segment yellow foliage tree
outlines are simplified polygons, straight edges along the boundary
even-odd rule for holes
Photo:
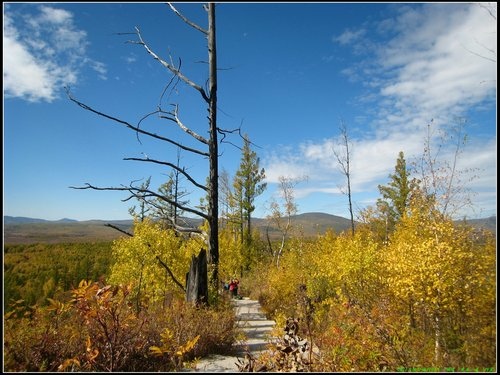
[[[244,263],[244,253],[245,244],[241,241],[241,237],[237,235],[228,227],[225,228],[219,231],[220,260],[219,267],[220,280],[227,281],[232,278],[239,276]]]
[[[111,275],[109,280],[110,284],[119,284],[132,283],[138,306],[140,302],[144,298],[151,301],[161,301],[166,302],[174,296],[182,297],[186,273],[189,269],[191,256],[199,251],[199,241],[193,240],[185,241],[171,229],[165,229],[159,224],[146,219],[142,222],[134,222],[134,236],[116,240],[113,244],[113,251],[115,262],[111,269]]]
[[[369,300],[375,298],[379,287],[379,260],[380,254],[379,245],[367,228],[359,228],[354,236],[344,233],[336,237],[331,231],[318,239],[316,255],[310,259],[315,263],[316,274],[328,280],[328,288],[332,291],[331,295],[356,302],[369,305]]]
[[[394,297],[406,311],[409,325],[425,331],[434,343],[434,356],[430,360],[434,366],[449,366],[458,363],[464,363],[467,344],[465,332],[471,329],[469,317],[475,314],[474,310],[481,306],[494,306],[494,259],[491,255],[491,249],[485,254],[474,240],[471,229],[454,225],[453,221],[445,217],[433,208],[433,203],[420,196],[412,202],[409,214],[403,217],[383,254],[387,286]],[[494,322],[490,320],[488,327]]]

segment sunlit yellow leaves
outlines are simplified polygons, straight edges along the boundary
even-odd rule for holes
[[[125,283],[133,283],[133,293],[138,300],[145,299],[152,301],[159,301],[171,295],[179,295],[183,293],[162,264],[162,261],[170,270],[178,282],[184,283],[185,275],[189,269],[190,259],[200,248],[199,243],[195,240],[186,240],[176,234],[173,230],[165,229],[159,224],[146,220],[142,222],[136,222],[134,228],[134,237],[121,238],[113,244],[113,253],[115,257],[115,263],[112,267],[111,274],[109,281],[114,284]]]
[[[76,370],[77,369],[81,367],[80,361],[74,358],[73,358],[65,360],[58,368],[58,371],[62,372],[67,371],[68,368],[71,368],[73,370],[76,366]]]
[[[152,346],[149,348],[150,352],[153,356],[175,356],[180,359],[187,353],[193,350],[195,346],[200,338],[200,335],[195,336],[193,339],[188,340],[185,344],[179,345],[176,341],[172,332],[167,328],[160,334],[161,338],[162,345],[160,347],[156,346]]]
[[[200,335],[197,335],[197,336],[187,342],[183,345],[179,347],[180,348],[176,351],[176,355],[181,356],[189,352],[194,348],[198,341],[200,337]]]
[[[219,231],[219,271],[220,279],[224,281],[229,281],[231,278],[238,277],[241,271],[241,268],[244,263],[244,245],[242,242],[241,237],[229,228],[225,228]]]
[[[152,346],[149,348],[152,355],[157,356],[163,356],[164,354],[164,350],[161,348],[156,346]]]
[[[48,302],[49,302],[49,306],[47,307],[48,311],[53,311],[57,315],[61,314],[65,312],[70,309],[70,304],[64,303],[60,301],[49,298],[47,298]]]
[[[468,338],[472,320],[479,316],[484,316],[481,311],[487,311],[486,306],[494,305],[495,297],[493,292],[494,288],[495,262],[494,257],[486,256],[488,247],[480,246],[470,227],[459,226],[423,205],[412,205],[411,214],[403,218],[397,227],[388,246],[384,251],[383,265],[387,272],[387,285],[392,294],[400,300],[402,308],[409,303],[417,309],[412,312],[413,318],[420,321],[419,325],[427,330],[431,328],[434,333],[436,353],[444,347],[453,347],[457,350],[462,348],[460,343]],[[492,320],[485,324],[494,324]]]
[[[261,303],[278,320],[298,312],[296,295],[301,284],[307,285],[307,295],[314,304],[313,324],[317,342],[321,342],[330,370],[339,371],[380,371],[380,360],[394,369],[402,365],[420,366],[436,364],[441,366],[471,363],[491,366],[495,359],[496,339],[496,243],[494,235],[475,231],[470,227],[458,225],[435,210],[432,203],[416,199],[410,206],[408,212],[396,226],[390,237],[383,236],[370,225],[358,227],[355,235],[327,233],[312,240],[296,238],[289,241],[278,268],[264,267],[255,272],[262,281]]]

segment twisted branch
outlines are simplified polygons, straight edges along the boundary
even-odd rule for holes
[[[209,219],[208,215],[198,210],[188,207],[179,204],[173,200],[154,192],[148,189],[138,188],[133,186],[125,187],[100,187],[94,186],[88,183],[85,183],[85,186],[79,187],[69,186],[73,189],[83,190],[90,189],[94,190],[121,191],[126,191],[130,192],[131,196],[121,201],[125,202],[133,198],[142,199],[150,197],[154,197],[162,200],[180,209],[194,214],[207,220]]]

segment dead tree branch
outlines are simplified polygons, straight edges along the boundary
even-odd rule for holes
[[[198,235],[204,240],[206,240],[207,234],[207,233],[199,229],[188,227],[182,226],[178,224],[176,219],[175,218],[171,216],[166,214],[162,209],[162,207],[157,204],[153,201],[148,201],[147,203],[162,212],[164,218],[166,218],[175,231],[179,233],[188,233]]]
[[[142,134],[147,135],[153,138],[168,142],[184,150],[207,157],[210,155],[206,152],[205,152],[185,146],[176,142],[169,138],[164,137],[160,135],[146,131],[137,126],[132,125],[128,122],[115,117],[104,113],[97,110],[85,104],[74,98],[67,89],[67,94],[69,99],[84,109],[106,118],[112,120],[121,124],[125,126],[130,129]],[[152,113],[157,113],[157,111]],[[148,116],[152,114],[146,115]]]
[[[239,146],[238,146],[231,142],[225,141],[227,134],[232,134],[237,132],[242,140],[244,138],[241,133],[241,126],[237,128],[232,130],[228,130],[219,128],[217,128],[217,132],[223,137],[220,139],[220,143],[227,143],[232,145],[237,148],[241,150],[242,148]]]
[[[188,19],[184,16],[169,2],[168,3],[167,3],[172,10],[178,16],[185,22],[190,26],[206,35],[208,35],[208,31],[204,29]]]
[[[161,103],[164,96],[169,87],[173,84],[168,95],[169,98],[171,94],[175,89],[177,85],[180,80],[178,76],[172,75],[172,76],[169,82],[165,87],[160,97],[159,103],[158,107],[161,107]],[[181,66],[181,59],[179,59],[179,70]],[[175,83],[173,83],[174,81],[175,79]]]
[[[166,270],[167,272],[171,277],[175,284],[176,283],[183,291],[184,292],[186,292],[186,290],[182,284],[177,280],[170,269],[166,263],[165,264],[157,254],[156,257],[156,258],[159,262]],[[148,245],[149,247],[149,244]]]
[[[196,133],[184,125],[181,121],[178,116],[178,105],[173,105],[175,109],[171,112],[166,112],[160,111],[160,113],[165,113],[171,116],[165,116],[161,115],[158,117],[163,118],[169,120],[176,123],[180,128],[188,134],[190,135],[197,140],[205,144],[208,144],[208,140],[200,135]]]
[[[130,43],[142,45],[150,55],[162,65],[166,67],[169,70],[176,76],[188,85],[192,87],[198,91],[206,102],[210,104],[210,99],[203,88],[191,80],[181,73],[179,69],[162,59],[155,53],[154,53],[144,41],[141,34],[139,28],[135,27],[137,37],[139,38],[139,41],[130,41]]]
[[[105,226],[110,227],[118,231],[131,237],[133,237],[133,234],[130,233],[121,229],[116,226],[113,225],[109,223],[108,223],[106,224],[105,225]]]
[[[207,187],[198,183],[186,172],[184,168],[181,168],[172,163],[163,161],[159,161],[154,159],[146,158],[137,158],[132,157],[128,158],[124,158],[123,160],[128,160],[139,161],[150,162],[154,163],[168,166],[176,170],[182,174],[195,186],[203,190],[208,191]]]
[[[183,206],[172,200],[164,196],[152,191],[148,189],[143,189],[135,187],[131,185],[128,187],[123,186],[121,187],[97,187],[90,184],[86,182],[85,186],[79,187],[69,186],[73,189],[84,190],[88,189],[97,190],[104,191],[102,190],[111,191],[126,191],[130,192],[131,196],[121,201],[127,201],[133,198],[140,199],[144,199],[150,197],[155,197],[159,199],[163,200],[172,205],[184,211],[189,212],[208,220],[209,216],[203,212],[192,208]]]

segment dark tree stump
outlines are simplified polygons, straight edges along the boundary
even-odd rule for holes
[[[208,284],[207,261],[207,253],[205,249],[201,249],[199,254],[196,258],[193,254],[191,261],[190,269],[186,276],[186,301],[195,303],[197,306],[201,304],[208,304]]]

